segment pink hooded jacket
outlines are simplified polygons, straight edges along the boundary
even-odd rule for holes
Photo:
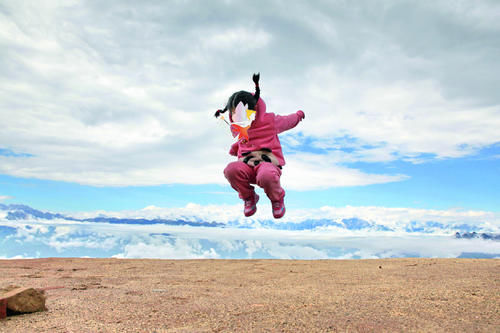
[[[290,114],[286,116],[275,115],[274,113],[266,113],[266,105],[262,98],[259,98],[255,108],[256,116],[248,131],[249,141],[241,140],[233,144],[230,149],[229,154],[241,158],[245,153],[267,148],[271,150],[278,160],[281,166],[285,166],[285,161],[283,155],[278,135],[280,133],[293,128],[304,118],[304,113],[300,110],[295,113]]]

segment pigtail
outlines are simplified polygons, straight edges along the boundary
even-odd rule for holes
[[[222,114],[220,113],[225,113],[227,111],[227,107],[226,107],[222,110],[220,109],[215,112],[214,116],[217,118]]]
[[[256,102],[258,102],[260,95],[260,89],[259,85],[260,73],[256,74],[253,74],[253,81],[255,84],[255,92],[254,97]]]

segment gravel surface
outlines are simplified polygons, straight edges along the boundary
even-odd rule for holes
[[[298,261],[292,260],[148,260],[48,258],[29,260],[0,260],[0,289],[9,285],[40,288],[51,287],[64,287],[46,290],[48,311],[6,317],[0,321],[0,332],[347,332],[500,332],[500,259],[415,259]]]

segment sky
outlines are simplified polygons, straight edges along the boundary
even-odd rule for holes
[[[233,138],[226,126],[212,116],[235,90],[253,91],[252,74],[260,72],[261,97],[266,101],[268,111],[283,115],[303,110],[307,118],[295,128],[279,135],[287,163],[281,181],[286,192],[285,203],[289,213],[306,210],[312,215],[323,207],[341,209],[348,207],[407,210],[418,209],[426,211],[481,213],[494,217],[500,210],[500,83],[500,3],[496,1],[162,1],[0,1],[0,204],[18,203],[53,212],[102,212],[141,211],[147,207],[205,209],[217,207],[244,207],[222,174],[225,166],[234,159],[228,153]],[[263,219],[273,219],[269,205],[264,199],[258,209]]]

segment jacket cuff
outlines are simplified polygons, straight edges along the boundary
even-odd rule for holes
[[[237,156],[238,154],[238,144],[236,143],[232,145],[229,151],[229,154],[233,156]]]
[[[304,119],[305,117],[305,115],[303,111],[301,110],[300,110],[296,112],[299,117],[299,119],[300,121]]]

